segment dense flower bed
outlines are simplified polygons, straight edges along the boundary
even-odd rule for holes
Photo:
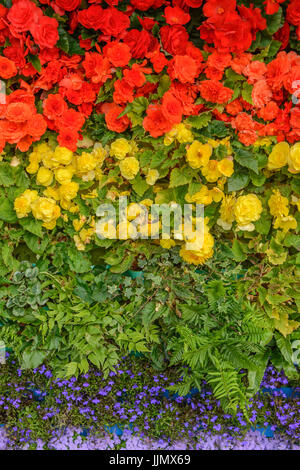
[[[100,372],[92,371],[78,378],[73,377],[67,380],[54,378],[51,370],[43,366],[29,373],[16,368],[14,361],[10,361],[1,380],[0,387],[1,419],[6,422],[6,430],[2,430],[1,445],[9,447],[41,448],[45,446],[56,449],[81,447],[93,449],[100,448],[153,449],[213,449],[222,448],[249,449],[253,448],[272,449],[284,448],[297,449],[299,445],[299,389],[294,389],[293,398],[287,398],[279,387],[289,384],[286,376],[272,367],[268,367],[261,385],[261,391],[250,401],[247,413],[238,410],[236,416],[222,411],[219,401],[215,400],[207,384],[203,383],[201,391],[194,391],[185,398],[168,392],[170,385],[183,379],[173,371],[171,375],[155,372],[144,360],[130,357],[122,360],[106,380]],[[275,386],[279,390],[267,394],[264,390]],[[149,372],[146,378],[144,372],[146,366]]]
[[[0,212],[1,219],[9,224],[18,222],[25,231],[28,247],[39,255],[46,250],[36,237],[43,238],[44,230],[51,231],[52,243],[57,244],[61,230],[80,251],[90,251],[99,245],[119,254],[121,245],[110,240],[99,241],[95,235],[95,209],[105,201],[118,201],[119,195],[128,195],[133,205],[128,215],[125,238],[131,239],[132,221],[137,216],[136,201],[150,207],[154,203],[197,203],[206,205],[205,245],[189,251],[184,240],[162,240],[161,244],[165,249],[180,243],[182,258],[191,263],[202,264],[213,255],[214,239],[230,237],[239,252],[253,251],[267,257],[270,263],[298,262],[293,248],[298,248],[300,151],[298,141],[300,126],[298,99],[300,60],[297,53],[299,32],[298,1],[253,3],[215,0],[190,2],[184,0],[144,2],[137,1],[75,2],[17,0],[1,6],[1,78],[5,80],[7,99],[1,105],[1,148],[5,151],[0,168],[3,197],[8,197]],[[128,268],[133,261],[134,243],[124,243],[127,254],[120,269]],[[160,232],[150,217],[139,236]],[[115,239],[120,231],[106,225],[102,229],[108,239]]]

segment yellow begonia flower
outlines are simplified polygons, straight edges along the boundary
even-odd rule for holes
[[[271,215],[275,217],[284,217],[288,215],[289,211],[289,202],[288,198],[285,197],[281,195],[280,191],[278,189],[274,190],[273,189],[273,194],[270,198],[268,202],[268,203],[270,210]]]
[[[57,168],[55,171],[55,178],[59,184],[66,184],[70,183],[74,174],[74,167],[70,165],[71,166]]]
[[[237,200],[234,207],[234,211],[235,219],[238,225],[238,228],[241,230],[253,231],[255,228],[252,222],[259,220],[262,210],[262,206],[261,202],[258,197],[254,194],[247,194],[249,195],[240,196]]]
[[[212,203],[213,199],[213,197],[212,193],[208,188],[207,186],[203,185],[200,190],[192,196],[191,196],[187,194],[185,198],[188,203],[192,203],[208,205]]]
[[[73,220],[73,226],[76,231],[79,232],[85,223],[86,222],[86,218],[87,217],[83,216],[79,219],[77,219]]]
[[[14,208],[16,212],[18,218],[23,218],[28,216],[31,211],[32,207],[32,203],[38,198],[38,194],[37,191],[33,190],[26,190],[23,194],[15,199],[14,204]]]
[[[79,187],[78,183],[74,182],[70,182],[60,186],[59,190],[60,200],[60,204],[62,208],[67,210],[71,206],[71,202],[77,195],[78,189],[79,191]]]
[[[59,189],[55,187],[48,187],[43,193],[46,197],[54,199],[57,201],[59,201],[60,197],[59,193]]]
[[[280,142],[274,146],[272,151],[268,158],[268,163],[267,168],[270,170],[276,170],[281,168],[287,165],[290,153],[290,148],[288,143],[284,142]]]
[[[49,186],[52,184],[53,180],[53,174],[51,170],[45,167],[40,167],[37,174],[36,180],[37,184],[44,186]]]
[[[34,174],[37,173],[37,172],[39,168],[39,163],[37,161],[33,161],[26,167],[26,171],[30,174]]]
[[[67,165],[71,164],[73,157],[73,152],[70,150],[64,147],[59,147],[58,145],[55,150],[52,157],[52,160],[56,163],[60,165]]]
[[[121,160],[125,158],[128,153],[132,150],[132,148],[129,142],[124,138],[119,138],[112,143],[110,149],[110,155],[117,158]]]
[[[39,220],[43,221],[43,226],[48,229],[52,229],[56,226],[56,221],[61,215],[60,207],[56,204],[55,200],[49,198],[43,197],[39,197],[32,203],[32,213],[35,218]]]
[[[91,238],[95,233],[95,229],[93,228],[87,228],[89,229],[84,228],[80,231],[79,235],[81,239],[85,244],[90,243]]]
[[[222,175],[219,170],[218,167],[219,162],[216,160],[210,160],[207,165],[203,168],[201,170],[202,173],[208,182],[216,182]]]
[[[181,123],[177,125],[177,130],[176,139],[177,139],[179,143],[188,143],[193,141],[194,139],[193,133],[182,123]]]
[[[109,222],[102,222],[100,221],[96,226],[96,232],[99,237],[107,239],[115,239],[117,238],[116,229],[114,224]]]
[[[75,244],[78,251],[83,251],[85,250],[85,246],[78,235],[74,235],[73,239],[74,239]]]
[[[149,170],[146,176],[146,180],[147,184],[153,186],[156,182],[159,177],[159,174],[158,170],[154,169],[149,169]]]
[[[232,224],[234,220],[234,208],[236,200],[235,199],[234,195],[227,195],[223,197],[222,203],[220,209],[220,217],[217,221],[217,224],[223,228],[225,230],[230,230],[232,226]]]
[[[177,244],[176,243],[174,240],[170,239],[161,239],[160,242],[161,247],[165,249],[170,249]]]
[[[189,147],[186,155],[187,161],[191,168],[196,169],[207,166],[209,162],[209,160],[212,154],[212,149],[211,145],[207,144],[203,144],[199,141],[195,140]]]
[[[127,218],[130,222],[131,221],[137,218],[143,211],[141,206],[137,203],[130,203],[127,209]]]
[[[289,157],[288,156],[289,171],[293,173],[299,173],[300,171],[300,141],[292,146]]]
[[[198,250],[188,250],[186,245],[182,246],[180,252],[180,256],[187,262],[191,264],[200,265],[204,264],[207,260],[213,256],[213,252],[214,240],[210,233],[205,233],[204,236],[203,246]]]
[[[87,173],[95,169],[99,163],[99,161],[96,155],[92,153],[83,152],[80,156],[77,157],[77,170],[79,174],[79,175],[83,173]]]
[[[129,180],[134,179],[137,174],[139,170],[139,161],[134,157],[126,157],[126,158],[120,161],[119,165],[121,173],[121,174],[125,179]]]
[[[229,177],[231,177],[234,172],[234,167],[232,159],[226,158],[225,158],[218,162],[217,168],[220,173],[224,176]]]
[[[285,232],[289,231],[291,229],[296,229],[297,227],[297,223],[296,219],[292,216],[286,216],[284,217],[279,217],[275,219],[274,226],[275,229],[282,229],[284,233]]]

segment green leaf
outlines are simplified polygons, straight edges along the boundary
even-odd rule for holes
[[[267,15],[267,30],[269,34],[273,35],[279,30],[282,25],[282,9],[280,6],[278,10],[275,14],[269,15]]]
[[[167,157],[167,156],[163,151],[159,151],[155,153],[152,158],[150,168],[153,169],[154,169],[160,166]]]
[[[260,219],[254,223],[256,231],[261,234],[263,235],[267,235],[269,232],[271,228],[272,222],[272,220],[270,216],[267,211],[264,211],[261,215]]]
[[[212,113],[210,112],[204,112],[196,116],[190,116],[188,120],[188,121],[192,126],[193,128],[197,129],[201,129],[204,127],[206,127],[211,120],[212,118]]]
[[[237,262],[241,262],[247,259],[247,247],[236,239],[233,242],[232,249],[233,255],[234,253],[234,258]]]
[[[293,178],[291,182],[291,187],[294,192],[300,195],[300,178]]]
[[[242,90],[242,98],[247,102],[253,105],[252,96],[253,85],[251,85],[247,82],[244,82]]]
[[[30,54],[30,52],[27,56],[28,61],[32,64],[36,71],[41,72],[42,67],[41,64],[39,57],[36,55]]]
[[[66,365],[66,374],[68,377],[75,376],[77,369],[78,364],[75,362],[71,362]]]
[[[249,184],[250,178],[249,174],[238,172],[240,173],[234,173],[228,180],[228,190],[229,192],[238,191],[244,188]]]
[[[139,115],[143,114],[144,111],[148,108],[149,104],[148,99],[145,97],[137,97],[131,104],[131,111]]]
[[[41,238],[29,232],[25,232],[24,235],[24,240],[29,249],[34,253],[40,255],[44,252],[47,246],[49,241],[47,237],[41,239]]]
[[[110,268],[110,271],[114,273],[122,273],[127,271],[131,267],[134,260],[134,255],[130,254],[123,259],[121,263]]]
[[[74,247],[69,247],[68,250],[68,259],[67,261],[70,267],[71,271],[78,273],[82,273],[89,272],[91,267],[91,264],[89,260],[84,253],[83,253],[79,251]]]
[[[43,237],[42,222],[30,217],[29,217],[18,220],[24,229],[25,230],[41,238]]]
[[[228,130],[225,123],[222,121],[214,120],[210,122],[209,121],[207,128],[207,132],[208,136],[212,137],[212,136],[220,138],[224,138],[228,133]]]
[[[69,47],[68,35],[64,29],[60,26],[58,29],[59,35],[59,39],[57,43],[56,42],[56,47],[60,48],[61,49],[65,52],[68,53],[69,51],[70,45]]]
[[[68,34],[67,36],[69,44],[69,49],[68,51],[69,55],[85,55],[85,53],[84,49],[81,48],[77,39]]]
[[[4,197],[0,198],[0,219],[8,223],[15,223],[19,220],[18,219],[15,212],[13,203],[6,198],[7,197]]]
[[[2,256],[4,263],[6,267],[12,267],[13,263],[12,249],[11,245],[10,247],[7,243],[2,247]]]
[[[191,179],[184,175],[183,170],[182,168],[174,168],[171,173],[170,178],[170,183],[169,187],[172,188],[184,185],[189,183]]]
[[[169,76],[165,74],[160,78],[159,85],[157,91],[159,97],[162,97],[165,93],[169,89],[171,84],[171,80]]]
[[[231,81],[241,81],[245,80],[245,78],[244,76],[237,73],[233,70],[230,68],[228,68],[225,73],[226,78],[230,80]]]
[[[40,365],[41,365],[47,354],[41,351],[32,351],[28,352],[24,351],[22,357],[22,365],[24,369],[32,369],[36,368]]]
[[[300,248],[300,235],[298,235],[290,233],[285,237],[284,244],[287,247],[293,247],[299,250]]]
[[[139,196],[143,196],[143,195],[147,190],[149,187],[149,186],[146,182],[146,181],[141,175],[137,175],[133,181],[132,184],[132,186],[134,190]]]
[[[253,171],[257,174],[259,173],[258,162],[259,161],[255,158],[255,154],[245,149],[237,149],[235,152],[234,157],[237,162],[242,166],[252,170]]]
[[[12,185],[14,184],[13,169],[8,163],[1,162],[0,165],[0,185],[3,186],[7,187]]]
[[[266,176],[263,174],[262,173],[256,174],[252,172],[250,174],[251,178],[251,182],[252,182],[254,186],[260,187],[260,186],[264,185],[264,184],[266,180]]]

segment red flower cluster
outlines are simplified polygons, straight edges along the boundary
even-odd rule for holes
[[[149,104],[142,118],[144,129],[154,137],[160,137],[186,117],[211,109],[215,118],[231,124],[238,134],[240,141],[247,145],[253,144],[259,136],[276,135],[279,140],[286,139],[292,142],[300,138],[299,109],[289,97],[296,92],[295,84],[300,82],[300,59],[296,53],[280,52],[275,59],[267,63],[246,51],[257,37],[257,33],[267,28],[266,17],[278,12],[280,5],[287,12],[284,24],[274,35],[274,39],[282,43],[282,50],[287,46],[291,34],[300,36],[300,0],[265,0],[264,9],[236,5],[236,0],[132,0],[120,9],[121,0],[89,0],[87,8],[80,0],[14,0],[10,9],[0,6],[0,79],[9,80],[7,103],[1,106],[0,121],[1,134],[0,143],[1,149],[6,143],[15,144],[24,151],[46,131],[47,127],[58,134],[58,143],[75,151],[85,123],[94,110],[104,114],[108,129],[121,133],[132,124],[125,111],[139,97],[146,97]],[[198,27],[200,38],[206,42],[201,50],[189,34],[194,8],[204,16]],[[226,78],[228,70],[240,75],[239,81],[243,86],[247,85],[248,99],[242,94],[235,95],[233,86]],[[166,75],[170,82],[162,97],[160,81]],[[43,104],[39,110],[43,112],[43,116],[37,112],[35,102]],[[63,16],[60,29],[56,19]],[[162,9],[154,19],[156,9]],[[65,32],[58,41],[62,28]],[[18,81],[17,75],[22,75],[23,79]]]
[[[266,28],[266,21],[263,17],[259,8],[248,8],[244,6],[238,6],[238,12],[236,9],[236,0],[210,0],[203,6],[203,12],[207,19],[199,28],[201,38],[210,44],[214,44],[217,49],[221,52],[227,52],[240,53],[246,51],[251,45],[253,40],[255,40],[257,32]]]
[[[10,144],[16,144],[17,148],[22,151],[27,151],[32,143],[35,141],[39,141],[41,137],[45,132],[47,127],[47,123],[42,115],[36,112],[34,96],[25,82],[21,82],[21,88],[15,91],[6,97],[6,103],[0,104],[0,133],[1,137],[0,144],[0,151],[2,151],[6,142]]]
[[[17,38],[21,34],[29,31],[31,33],[36,44],[42,48],[47,47],[53,47],[57,42],[59,38],[58,31],[58,23],[56,19],[43,15],[43,11],[39,8],[31,0],[16,0],[8,11],[7,18],[9,25],[10,33]]]

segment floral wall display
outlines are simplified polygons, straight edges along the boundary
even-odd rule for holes
[[[0,0],[0,346],[13,351],[22,369],[32,369],[47,363],[57,376],[79,376],[94,367],[107,377],[125,354],[141,354],[159,371],[176,368],[184,377],[174,390],[183,396],[206,381],[223,408],[236,414],[238,405],[246,414],[249,401],[258,391],[268,364],[285,373],[295,386],[299,380],[298,361],[300,341],[300,0]],[[157,206],[179,211],[178,227],[173,216],[165,226],[153,213]],[[106,206],[115,210],[114,217],[102,219]],[[183,213],[187,206],[193,208],[189,220]],[[120,204],[126,199],[126,211],[121,217]],[[202,237],[196,237],[200,220]],[[195,210],[202,206],[201,218]],[[137,220],[143,221],[136,232]]]

